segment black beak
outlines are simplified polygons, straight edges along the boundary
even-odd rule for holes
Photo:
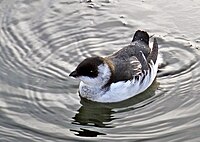
[[[78,75],[77,71],[74,71],[70,73],[69,76],[75,77],[79,76]]]

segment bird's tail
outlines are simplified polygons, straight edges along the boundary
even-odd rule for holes
[[[137,30],[134,35],[132,41],[132,42],[140,40],[138,41],[142,41],[148,45],[149,45],[149,36],[147,32],[139,30]]]

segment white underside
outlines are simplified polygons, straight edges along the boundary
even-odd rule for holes
[[[158,60],[155,65],[152,60],[150,65],[149,63],[151,69],[151,73],[148,69],[146,76],[145,74],[142,74],[140,75],[138,80],[137,80],[134,78],[131,80],[124,82],[126,81],[121,81],[116,83],[112,83],[109,89],[110,90],[100,90],[98,86],[96,87],[91,87],[85,84],[81,81],[80,84],[79,88],[80,94],[83,97],[93,101],[102,102],[117,102],[125,100],[145,91],[153,82],[156,76],[158,68]],[[143,81],[141,81],[144,75],[145,77]]]

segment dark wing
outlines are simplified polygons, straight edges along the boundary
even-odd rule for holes
[[[132,77],[131,78],[135,75],[136,75],[141,72],[142,66],[139,60],[134,56],[130,58],[127,64],[130,64],[130,68],[129,71]]]
[[[147,59],[148,62],[152,61],[151,60],[155,63],[157,59],[158,53],[158,46],[156,38],[154,38],[153,46],[151,51]]]
[[[151,49],[150,50],[149,46],[144,43],[140,41],[136,41],[134,42],[130,45],[125,47],[107,58],[111,62],[113,67],[114,67],[112,72],[113,72],[112,78],[110,82],[126,81],[129,80],[133,79],[134,76],[139,74],[140,73],[144,70],[148,70],[149,68],[148,62],[149,64],[152,59],[154,63],[155,63],[157,59],[158,51],[158,47],[156,39],[154,39],[153,48]]]
[[[112,72],[112,77],[111,82],[125,81],[133,79],[134,75],[135,75],[139,74],[142,70],[142,66],[139,60],[134,56],[131,57],[127,60],[120,59],[116,58],[108,58],[112,63],[113,67],[114,65]]]

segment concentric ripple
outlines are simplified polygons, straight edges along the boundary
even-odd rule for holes
[[[165,10],[160,9],[160,3],[153,2],[139,1],[95,0],[58,0],[60,1],[49,0],[41,1],[29,0],[20,1],[10,0],[0,2],[0,85],[0,141],[32,141],[36,142],[40,141],[49,142],[82,141],[154,141],[196,141],[199,139],[200,111],[199,98],[200,86],[200,68],[199,37],[191,37],[191,29],[187,35],[182,35],[176,24],[180,24],[178,20],[172,21],[174,14],[165,6]],[[157,78],[151,86],[144,93],[125,101],[119,103],[105,104],[93,102],[80,98],[78,92],[77,93],[79,81],[68,77],[69,73],[84,59],[91,56],[106,56],[130,43],[133,33],[138,29],[146,29],[150,34],[158,39],[159,47],[159,52],[162,60]],[[187,10],[193,9],[195,5],[190,5]],[[182,3],[189,3],[187,0]]]

